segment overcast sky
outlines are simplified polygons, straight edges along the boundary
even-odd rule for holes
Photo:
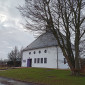
[[[19,5],[18,4],[22,5],[24,4],[24,0],[0,0],[0,59],[7,59],[7,55],[15,46],[19,46],[17,47],[19,48],[23,47],[21,46],[25,47],[34,40],[34,38],[33,34],[23,29],[23,26],[20,24],[24,21],[18,10],[18,9],[15,8]]]

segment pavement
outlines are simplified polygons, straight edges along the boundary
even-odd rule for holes
[[[38,84],[28,83],[23,82],[10,79],[6,78],[0,77],[0,85],[36,85]]]

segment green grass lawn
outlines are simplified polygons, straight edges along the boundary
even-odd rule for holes
[[[62,70],[50,69],[36,68],[20,68],[16,69],[11,69],[4,71],[0,71],[0,76],[6,77],[19,80],[30,82],[38,83],[46,85],[85,85],[85,77],[78,77],[70,76],[70,74],[71,72],[67,70]]]

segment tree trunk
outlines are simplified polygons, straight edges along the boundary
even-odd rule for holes
[[[80,75],[80,63],[79,50],[79,43],[80,41],[79,40],[80,32],[78,27],[76,26],[75,41],[75,75]]]

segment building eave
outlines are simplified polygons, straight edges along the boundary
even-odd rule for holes
[[[57,47],[59,45],[55,45],[53,46],[49,46],[37,48],[29,49],[24,50],[26,49],[22,50],[22,52],[34,50],[39,49],[51,47]]]

